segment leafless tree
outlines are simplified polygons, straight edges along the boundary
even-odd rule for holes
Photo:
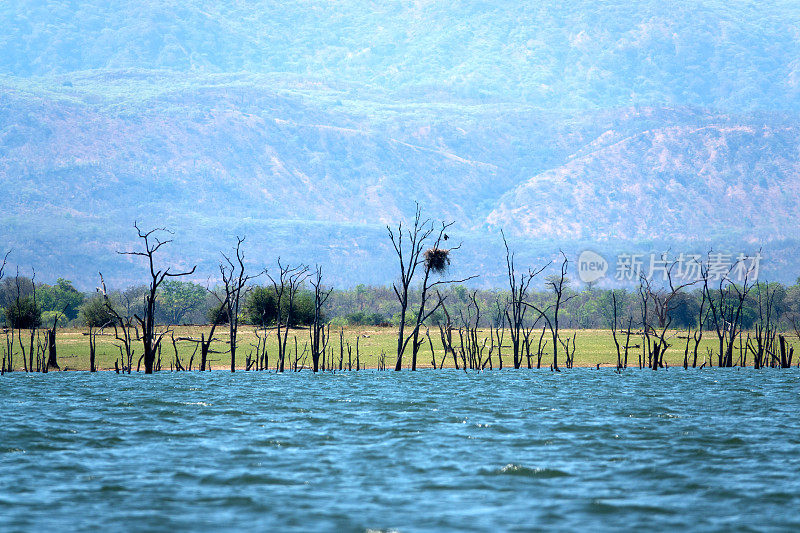
[[[535,310],[541,318],[545,320],[547,327],[551,333],[553,349],[553,358],[552,369],[559,372],[558,361],[558,345],[560,344],[565,348],[567,355],[566,363],[568,367],[571,366],[571,356],[572,352],[569,351],[569,345],[559,337],[560,317],[561,307],[576,296],[566,296],[565,293],[569,283],[567,276],[568,262],[566,255],[561,251],[562,261],[560,268],[560,273],[549,277],[546,284],[553,292],[554,300],[551,304],[546,307],[541,307],[529,302],[522,301],[522,304]],[[574,341],[572,345],[574,353]]]
[[[224,260],[219,263],[219,269],[222,281],[222,288],[224,295],[211,292],[218,300],[221,306],[220,311],[226,313],[228,319],[230,359],[231,361],[230,370],[235,373],[236,365],[236,355],[240,308],[249,289],[248,282],[261,275],[263,271],[253,276],[247,274],[244,262],[244,252],[242,248],[245,238],[237,237],[237,242],[233,256],[230,257],[224,253],[221,254]],[[213,331],[209,338],[209,344],[213,335]]]
[[[664,275],[667,280],[663,288],[657,288],[653,279],[641,274],[639,290],[642,299],[643,319],[643,326],[646,343],[652,336],[655,340],[647,346],[649,367],[655,370],[664,366],[664,356],[667,349],[670,345],[667,341],[667,332],[672,320],[672,313],[675,308],[674,301],[676,297],[683,289],[697,283],[698,279],[679,284],[674,283],[674,269],[679,264],[676,260],[665,267]],[[648,310],[652,310],[653,314],[649,314]]]
[[[709,283],[709,276],[705,276],[703,289],[708,300],[710,315],[719,342],[718,366],[725,367],[733,367],[733,351],[737,336],[740,335],[742,312],[749,293],[752,289],[754,284],[753,277],[756,273],[752,266],[742,269],[742,265],[748,258],[744,257],[738,259],[728,270],[726,274],[719,276],[719,281],[715,291],[711,289]],[[735,283],[730,277],[735,270],[740,270],[743,274],[740,284]]]
[[[758,311],[758,317],[754,329],[754,336],[752,340],[748,334],[747,348],[754,356],[754,368],[758,369],[770,363],[776,351],[776,338],[778,334],[777,320],[774,314],[777,289],[765,283],[756,283],[755,288]],[[769,354],[770,361],[766,360]]]
[[[479,333],[479,327],[481,316],[480,307],[477,301],[476,293],[474,290],[469,296],[468,306],[460,311],[461,319],[461,326],[458,330],[460,344],[459,351],[461,355],[462,364],[464,369],[483,370],[489,361],[489,358],[484,359],[484,353],[489,338],[485,337],[481,340]]]
[[[437,296],[443,301],[441,308],[446,319],[445,324],[439,324],[438,327],[439,328],[441,341],[443,346],[444,352],[440,366],[444,364],[449,353],[452,357],[454,366],[457,371],[459,369],[459,365],[455,349],[454,350],[452,335],[453,327],[451,318],[442,296],[439,293]]]
[[[618,317],[618,307],[616,295],[616,291],[613,290],[611,291],[612,297],[613,316],[612,323],[612,334],[614,342],[616,348],[617,362],[617,371],[623,370],[622,355],[620,348],[620,344],[617,337]]]
[[[288,335],[292,323],[295,299],[298,292],[309,275],[309,268],[304,265],[292,266],[285,264],[278,258],[278,279],[269,276],[276,294],[277,316],[276,324],[278,345],[278,356],[277,367],[279,372],[284,372],[287,352]],[[282,307],[283,301],[287,303],[286,320],[283,324]]]
[[[7,261],[9,256],[11,252],[9,249],[3,257],[2,263],[0,265],[0,282],[4,277],[5,273],[5,269],[7,265]]]
[[[114,328],[114,334],[120,354],[122,372],[131,374],[133,358],[135,353],[133,346],[134,337],[130,332],[134,329],[138,338],[138,330],[134,323],[134,318],[131,312],[133,305],[129,294],[123,293],[122,295],[125,305],[126,315],[121,314],[111,302],[102,273],[99,273],[101,285],[99,289],[103,296],[106,308],[113,317],[111,323],[98,326],[90,325],[88,333],[90,352],[90,371],[94,371],[95,367],[94,363],[96,351],[96,337],[104,328],[110,326]]]
[[[323,318],[323,308],[332,292],[332,289],[323,287],[322,279],[323,277],[321,266],[317,266],[311,284],[314,289],[314,316],[313,321],[309,329],[311,340],[311,354],[312,358],[313,372],[318,372],[320,356],[324,355],[330,336],[330,330],[329,326],[326,334]]]
[[[568,285],[567,274],[568,260],[565,254],[561,252],[563,260],[561,266],[559,275],[550,278],[547,283],[552,288],[555,298],[555,302],[553,305],[553,319],[551,324],[551,328],[553,347],[553,363],[554,369],[558,369],[558,360],[559,324],[559,314],[562,306],[575,296],[564,298],[564,292]],[[569,349],[566,345],[567,353],[569,355]]]
[[[12,329],[10,341],[7,331],[5,332],[6,342],[4,347],[4,354],[2,364],[0,367],[0,374],[4,374],[6,371],[11,372],[13,369],[13,331]],[[5,270],[7,264],[7,260],[12,250],[6,252],[0,265],[0,282],[4,278]],[[8,360],[8,369],[7,366],[7,358]]]
[[[184,272],[171,272],[169,267],[163,270],[155,267],[155,256],[159,249],[173,240],[161,240],[158,236],[159,232],[171,233],[164,228],[158,228],[147,231],[141,230],[137,223],[133,223],[139,237],[143,244],[143,251],[137,251],[117,252],[123,255],[143,257],[148,261],[150,279],[149,289],[144,298],[144,308],[141,316],[135,313],[134,317],[142,329],[143,356],[146,374],[153,373],[156,362],[156,356],[159,350],[163,337],[169,330],[158,332],[155,320],[155,311],[158,288],[165,279],[190,275],[194,273],[196,267]]]
[[[514,369],[519,369],[522,363],[523,353],[523,343],[526,313],[530,306],[526,305],[530,286],[535,277],[548,267],[550,263],[535,271],[530,269],[526,272],[517,272],[513,253],[511,252],[503,231],[501,233],[506,251],[506,259],[508,286],[511,292],[511,298],[505,307],[505,316],[509,325]]]
[[[401,371],[404,355],[410,343],[412,355],[412,370],[416,370],[418,352],[424,340],[420,334],[422,326],[444,302],[444,298],[440,295],[432,306],[428,308],[429,292],[436,287],[442,285],[465,282],[477,276],[472,276],[458,280],[442,280],[432,281],[431,275],[444,273],[450,261],[449,253],[460,248],[460,244],[447,249],[442,248],[443,242],[449,238],[446,232],[453,223],[442,222],[438,229],[430,219],[423,219],[420,206],[416,203],[415,216],[412,224],[404,228],[402,222],[398,224],[396,231],[387,225],[387,230],[400,265],[400,278],[392,284],[400,306],[400,320],[398,331],[395,371]],[[411,333],[406,334],[412,284],[420,267],[422,271],[422,279],[417,310],[413,320]]]
[[[48,329],[46,334],[47,344],[47,354],[48,352],[47,363],[45,366],[45,371],[52,369],[60,369],[57,358],[56,335],[58,321],[64,316],[67,306],[66,306],[56,314],[53,320],[52,326]]]
[[[708,294],[704,287],[708,286],[708,272],[707,265],[699,264],[701,278],[699,280],[703,285],[700,291],[701,298],[698,313],[698,319],[695,330],[687,333],[687,336],[691,335],[694,342],[692,367],[696,368],[697,364],[699,347],[702,340],[704,331],[707,325],[708,315]],[[685,363],[685,368],[689,365]]]

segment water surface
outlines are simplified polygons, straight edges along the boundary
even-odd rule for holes
[[[619,376],[610,370],[575,369],[557,374],[546,371],[459,372],[453,370],[398,373],[370,371],[322,375],[213,372],[122,376],[111,373],[12,374],[0,378],[0,530],[318,530],[363,531],[368,529],[493,531],[550,528],[561,530],[686,529],[726,531],[800,529],[800,373],[796,370],[629,371]]]

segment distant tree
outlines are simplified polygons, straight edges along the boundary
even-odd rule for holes
[[[19,271],[15,276],[7,277],[0,284],[0,307],[7,308],[20,297],[32,296],[34,293],[34,284],[31,278],[19,275]]]
[[[299,290],[292,303],[291,316],[291,327],[307,326],[313,324],[315,319],[315,293],[307,290]],[[285,299],[282,308],[282,316],[285,320],[289,316],[288,311],[288,301]],[[324,321],[324,313],[321,308],[319,318]]]
[[[27,296],[22,296],[9,304],[5,310],[5,315],[7,323],[12,329],[33,329],[38,327],[42,324],[41,317],[42,312],[35,299],[31,294]]]
[[[275,322],[278,316],[278,306],[276,294],[272,287],[257,286],[250,291],[244,305],[244,318],[247,323],[263,327],[269,326]]]
[[[102,296],[97,296],[88,299],[84,302],[79,311],[82,324],[87,327],[96,328],[100,328],[110,326],[114,323],[115,317],[110,310]]]
[[[207,318],[209,322],[213,325],[219,325],[228,323],[228,312],[226,306],[228,305],[223,301],[211,306],[207,313]]]
[[[84,295],[73,286],[71,281],[66,280],[59,277],[55,285],[42,285],[36,290],[38,291],[37,298],[43,313],[59,313],[64,315],[68,321],[77,318],[80,307],[84,300]]]
[[[372,313],[361,311],[356,312],[345,315],[345,320],[349,325],[368,326],[377,326],[385,322],[386,322],[386,317],[379,313]]]
[[[184,317],[189,313],[197,309],[204,303],[206,295],[206,290],[203,286],[190,282],[185,282],[177,280],[167,280],[161,286],[159,290],[158,301],[159,307],[169,324],[180,324]]]

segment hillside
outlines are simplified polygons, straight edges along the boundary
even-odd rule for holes
[[[213,275],[215,262],[236,234],[248,234],[253,264],[270,264],[276,256],[330,265],[329,273],[338,283],[385,283],[392,279],[384,226],[410,214],[416,199],[430,216],[456,221],[454,234],[466,240],[458,268],[482,273],[484,286],[499,280],[499,230],[503,228],[526,259],[543,262],[560,248],[577,252],[586,247],[608,252],[674,248],[698,251],[720,246],[734,251],[771,250],[770,276],[793,281],[800,230],[796,217],[800,195],[798,107],[800,9],[793,2],[735,3],[568,3],[404,2],[366,3],[115,2],[10,2],[0,6],[0,108],[0,228],[19,265],[36,267],[43,277],[63,275],[91,288],[100,268],[116,283],[130,283],[134,266],[114,253],[132,245],[132,220],[177,230],[171,259],[198,264],[202,276]]]
[[[0,73],[23,77],[56,75],[79,71],[136,69],[215,73],[280,73],[326,83],[345,83],[391,91],[398,97],[445,101],[501,99],[526,102],[544,108],[575,108],[662,104],[737,109],[765,108],[798,109],[800,4],[789,0],[771,0],[760,2],[705,0],[602,2],[583,0],[529,2],[472,0],[363,2],[356,0],[326,2],[168,0],[52,1],[12,0],[0,4]]]
[[[591,239],[602,241],[653,239],[668,235],[678,242],[717,237],[734,236],[753,242],[797,237],[800,227],[796,215],[800,209],[800,130],[796,124],[771,124],[754,121],[731,123],[720,116],[717,124],[696,123],[646,130],[631,136],[624,136],[611,129],[563,165],[537,175],[505,194],[487,218],[488,224],[512,227],[515,234],[532,238]]]

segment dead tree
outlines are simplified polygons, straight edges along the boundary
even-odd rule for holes
[[[163,270],[157,269],[155,265],[155,255],[161,247],[171,242],[171,239],[161,240],[157,237],[158,232],[170,232],[163,228],[158,228],[144,232],[134,223],[138,236],[142,240],[144,251],[117,252],[123,255],[137,256],[146,258],[149,268],[150,279],[149,284],[149,289],[144,298],[144,308],[141,316],[135,313],[134,317],[141,327],[142,332],[143,356],[146,374],[152,374],[156,365],[156,359],[163,337],[169,330],[158,332],[155,320],[155,311],[158,288],[165,279],[190,275],[194,273],[196,267],[184,272],[171,272],[169,267]]]
[[[430,334],[430,331],[427,327],[425,333],[431,353],[431,364],[433,369],[441,369],[445,361],[445,357],[442,358],[441,363],[437,365],[435,350],[433,344]]]
[[[673,302],[676,296],[684,289],[698,282],[698,279],[681,284],[675,284],[673,278],[673,269],[679,264],[675,261],[665,267],[664,274],[666,281],[664,288],[655,288],[653,280],[641,274],[639,291],[642,299],[643,317],[643,328],[646,341],[652,336],[655,340],[647,346],[649,367],[656,371],[664,366],[664,358],[666,350],[670,346],[666,338],[668,329],[672,321],[672,313],[675,307]],[[656,320],[648,320],[648,309],[652,309]]]
[[[433,224],[429,219],[422,220],[421,207],[417,203],[413,225],[405,229],[401,221],[398,225],[396,233],[387,225],[389,236],[398,258],[400,269],[400,277],[392,286],[400,305],[400,318],[398,330],[395,371],[401,371],[403,356],[407,344],[405,330],[410,299],[411,285],[418,267],[422,264],[421,258],[427,242],[435,230]],[[408,242],[403,242],[406,237]]]
[[[292,266],[282,264],[278,257],[278,278],[269,277],[273,285],[276,297],[276,303],[278,308],[276,325],[278,345],[278,359],[277,364],[279,372],[284,372],[287,350],[288,334],[292,323],[295,297],[304,282],[309,276],[308,267],[304,265]],[[286,321],[284,325],[281,312],[283,302],[287,302]]]
[[[263,338],[259,333],[258,327],[254,331],[257,340],[255,345],[251,344],[256,349],[256,357],[258,361],[258,370],[267,370],[269,365],[268,356],[267,343],[268,333],[265,327]]]
[[[544,319],[552,337],[553,357],[552,369],[559,372],[558,361],[558,344],[565,346],[564,341],[560,340],[559,336],[560,318],[560,312],[563,306],[576,296],[574,295],[565,298],[565,292],[569,284],[567,276],[568,259],[563,252],[561,252],[563,260],[560,269],[560,274],[549,277],[546,284],[553,291],[554,301],[546,307],[542,308],[530,303],[523,302],[523,304],[534,309],[538,313],[540,317]],[[571,359],[568,357],[566,363],[571,365]],[[552,318],[547,314],[550,310]],[[571,352],[567,349],[568,356]]]
[[[552,337],[553,353],[553,369],[558,371],[558,344],[560,343],[559,334],[559,328],[560,310],[574,295],[566,298],[564,293],[569,283],[567,276],[568,259],[562,250],[561,254],[563,259],[558,276],[551,276],[547,282],[554,294],[555,300],[551,307],[553,311],[553,319],[548,321]]]
[[[494,328],[490,327],[489,332],[491,339],[491,353],[496,348],[498,360],[498,369],[503,370],[503,345],[505,334],[505,324],[506,314],[509,304],[507,298],[501,308],[501,298],[498,296],[495,301],[495,310],[493,320],[494,324]],[[492,364],[491,359],[492,355],[490,352],[490,369]]]
[[[775,300],[777,289],[765,283],[756,283],[755,288],[758,307],[758,317],[754,329],[754,336],[752,340],[748,334],[747,349],[753,354],[754,368],[759,369],[771,363],[772,355],[776,353],[776,338],[778,333],[777,322],[774,316]],[[770,362],[766,361],[769,354]]]
[[[246,238],[237,237],[237,242],[233,258],[223,253],[223,260],[219,264],[219,269],[222,281],[222,288],[224,292],[224,299],[217,292],[212,292],[220,303],[222,312],[226,313],[228,321],[230,356],[231,361],[230,368],[231,372],[235,372],[236,366],[236,354],[240,307],[249,289],[247,285],[250,280],[261,275],[261,273],[251,276],[247,274],[244,262],[244,252],[241,247]],[[212,334],[209,338],[209,344],[211,341]]]
[[[749,293],[753,286],[751,275],[755,274],[752,267],[745,270],[742,284],[738,285],[731,280],[731,273],[747,258],[741,258],[730,267],[725,275],[721,275],[716,290],[712,290],[709,285],[709,275],[704,278],[704,290],[709,303],[710,316],[719,342],[718,367],[733,367],[733,352],[736,338],[740,333],[742,312]]]
[[[784,335],[779,335],[779,344],[780,352],[778,362],[780,368],[791,368],[794,347],[789,347]]]
[[[799,340],[800,338],[800,322],[795,314],[791,314],[790,317],[790,322],[793,328],[795,335]]]
[[[96,372],[96,345],[97,329],[93,325],[89,325],[88,337],[89,343],[89,354],[90,372]],[[123,365],[122,371],[125,372],[125,361],[123,358]]]
[[[476,294],[476,290],[469,295],[469,300],[467,308],[460,311],[462,325],[458,330],[460,342],[460,351],[462,358],[464,369],[483,370],[488,362],[488,358],[484,360],[484,354],[488,338],[484,337],[482,341],[479,337],[479,327],[481,315],[480,308],[477,301]]]
[[[134,319],[132,313],[133,305],[129,294],[123,293],[122,295],[125,312],[124,316],[113,306],[108,294],[102,273],[99,273],[101,284],[101,291],[103,295],[105,306],[113,318],[112,322],[96,327],[90,326],[88,332],[90,348],[90,370],[96,353],[96,335],[108,326],[113,326],[115,339],[120,344],[115,344],[120,352],[122,373],[131,373],[133,360],[135,353],[133,342],[139,338],[138,329],[134,323]],[[134,329],[134,336],[130,333]]]
[[[64,315],[68,306],[65,306],[61,311],[56,314],[53,321],[52,327],[48,329],[46,334],[47,344],[47,363],[45,367],[45,371],[52,369],[60,369],[57,359],[56,334],[58,322]]]
[[[317,266],[311,284],[314,289],[314,316],[312,324],[309,329],[311,340],[311,354],[312,358],[313,372],[318,372],[320,355],[324,355],[330,336],[330,329],[328,326],[328,335],[325,334],[325,328],[323,318],[323,308],[332,292],[332,289],[324,289],[322,282],[322,267]]]
[[[541,361],[547,346],[548,340],[543,339],[547,330],[546,326],[542,328],[542,332],[539,338],[537,350],[537,363],[536,368],[539,369],[541,368]]]
[[[402,367],[403,357],[410,343],[412,355],[412,370],[416,370],[418,352],[424,340],[420,335],[421,327],[445,301],[441,294],[432,307],[427,308],[431,289],[441,285],[465,282],[477,276],[472,276],[458,280],[431,280],[432,274],[444,274],[450,263],[450,253],[460,248],[460,244],[447,250],[441,246],[447,238],[446,230],[454,223],[441,222],[438,232],[433,222],[429,219],[422,219],[420,207],[417,203],[413,225],[404,229],[401,222],[395,232],[387,225],[387,230],[398,259],[400,270],[400,279],[392,284],[400,306],[400,320],[398,331],[395,371],[400,371]],[[419,268],[423,271],[418,306],[410,334],[405,333],[411,293],[411,287]]]
[[[568,368],[573,368],[574,364],[574,358],[576,347],[576,340],[577,332],[573,332],[572,338],[567,337],[566,339],[562,339],[559,336],[559,341],[560,341],[565,353],[565,366]]]
[[[459,369],[459,365],[455,350],[453,347],[452,330],[453,330],[451,318],[443,299],[441,295],[439,296],[443,303],[442,303],[441,307],[446,319],[445,325],[439,324],[438,327],[440,332],[440,336],[444,351],[440,367],[444,364],[447,358],[448,354],[452,355],[454,366],[457,371]]]
[[[698,313],[698,319],[695,331],[692,334],[694,342],[692,367],[696,369],[697,363],[699,346],[702,340],[704,331],[707,325],[708,313],[708,304],[707,291],[703,288],[700,289],[701,301]],[[704,288],[707,286],[708,276],[708,268],[702,264],[700,265],[701,279]]]
[[[526,305],[529,288],[534,278],[544,270],[550,263],[535,271],[530,269],[525,273],[518,273],[515,266],[514,255],[511,251],[503,232],[501,232],[506,252],[507,277],[509,288],[511,292],[511,298],[505,307],[505,316],[509,325],[514,369],[519,369],[522,363],[522,345],[524,334],[525,319],[527,311],[530,306]]]
[[[613,309],[612,330],[612,334],[614,342],[616,348],[617,362],[617,371],[621,371],[623,367],[622,362],[622,356],[620,348],[620,344],[617,338],[618,310],[616,295],[616,291],[612,290],[612,305]]]
[[[4,354],[2,364],[0,367],[0,374],[4,374],[6,371],[11,372],[13,368],[13,329],[12,332],[12,337],[10,342],[8,336],[8,330],[5,330],[6,342],[4,347]],[[11,251],[9,250],[4,256],[2,262],[0,265],[0,282],[4,278],[5,268],[7,265],[7,260]],[[7,365],[7,358],[8,360],[8,368]]]

